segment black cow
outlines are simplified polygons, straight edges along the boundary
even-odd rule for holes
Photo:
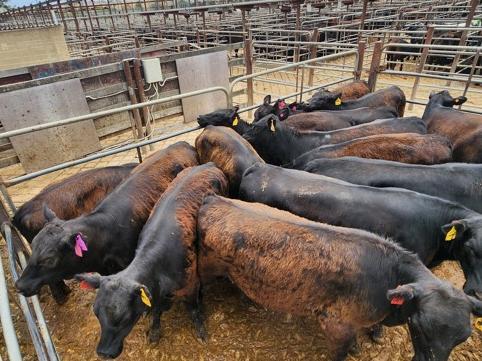
[[[169,309],[175,296],[184,299],[194,322],[199,338],[206,338],[199,301],[200,282],[197,271],[197,252],[196,247],[198,210],[206,196],[214,194],[227,194],[228,182],[222,172],[211,163],[186,169],[179,174],[165,191],[154,208],[139,237],[139,243],[134,260],[122,271],[112,276],[88,275],[78,275],[77,278],[85,281],[93,287],[99,288],[94,306],[94,311],[101,325],[101,337],[97,349],[98,355],[109,358],[115,358],[122,352],[124,339],[144,312],[150,309],[152,318],[149,334],[149,342],[157,342],[160,337],[160,319],[162,312]]]
[[[328,110],[346,110],[357,109],[363,107],[371,107],[390,106],[397,110],[399,117],[403,117],[406,101],[403,91],[397,86],[391,86],[366,95],[358,99],[344,102],[341,99],[341,92],[332,92],[326,91],[315,98],[306,103],[301,104],[303,111]]]
[[[422,119],[416,117],[384,119],[352,127],[332,131],[322,132],[314,131],[300,132],[287,126],[282,122],[277,122],[277,117],[273,115],[268,115],[252,125],[250,129],[243,134],[243,137],[250,142],[257,152],[266,162],[276,165],[283,165],[291,162],[299,156],[307,152],[320,146],[343,142],[357,138],[378,134],[401,133],[411,133],[426,134],[426,128]]]
[[[31,296],[39,292],[42,285],[70,278],[78,273],[95,271],[105,274],[110,274],[125,268],[133,258],[139,234],[157,200],[180,171],[187,167],[198,165],[196,150],[185,142],[179,142],[154,153],[132,171],[131,175],[99,204],[92,212],[70,220],[65,221],[57,218],[54,212],[45,206],[45,218],[49,221],[32,241],[32,254],[24,271],[16,283],[17,288],[24,296]]]
[[[310,162],[301,170],[340,179],[351,183],[375,187],[394,187],[403,188],[457,202],[482,214],[482,188],[480,184],[482,177],[482,165],[458,163],[448,163],[437,165],[415,165],[389,161],[351,157],[344,157],[332,159],[318,159]]]
[[[201,127],[205,127],[209,125],[216,126],[222,126],[229,127],[233,129],[239,134],[241,135],[251,127],[251,124],[245,121],[240,117],[238,113],[239,107],[237,106],[231,109],[223,109],[219,110],[206,114],[198,116],[198,123]]]
[[[356,340],[357,332],[380,322],[389,327],[408,323],[415,354],[413,361],[446,361],[454,347],[467,339],[471,333],[471,314],[482,316],[482,302],[453,287],[450,283],[439,280],[421,263],[419,258],[390,241],[362,230],[338,227],[312,222],[292,214],[257,203],[248,203],[211,195],[199,210],[198,231],[200,235],[199,268],[201,273],[206,263],[222,275],[226,275],[250,298],[267,309],[298,315],[315,317],[327,339],[330,355],[334,361],[343,361]]]
[[[364,229],[393,239],[407,249],[417,253],[425,264],[432,266],[446,260],[459,260],[466,278],[464,290],[467,294],[482,296],[482,215],[456,203],[412,191],[395,188],[378,188],[356,185],[332,178],[300,171],[285,169],[265,164],[255,164],[244,173],[240,188],[240,198],[251,201],[264,203],[277,208],[284,209],[309,219],[334,225]]]

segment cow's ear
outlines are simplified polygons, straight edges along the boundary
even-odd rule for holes
[[[46,222],[50,222],[53,220],[57,218],[56,214],[50,209],[46,203],[44,203],[43,206],[43,212],[44,218],[48,221]]]
[[[456,220],[448,224],[443,225],[441,228],[444,235],[445,242],[446,241],[452,241],[456,239],[461,237],[468,228],[468,223],[464,220]]]
[[[467,296],[472,307],[472,314],[476,315],[474,316],[482,317],[482,301],[477,299],[476,298],[471,296]]]
[[[279,120],[282,121],[286,120],[288,118],[290,110],[287,108],[285,108],[281,110],[278,115]]]
[[[263,104],[265,105],[269,105],[271,102],[271,95],[268,95],[264,97]]]
[[[464,96],[460,96],[456,98],[454,98],[454,105],[461,105],[467,101],[467,98]]]
[[[81,288],[88,288],[97,289],[99,288],[102,277],[100,274],[96,273],[81,273],[83,274],[78,274],[73,277],[77,280],[80,281],[81,285],[80,284]]]
[[[401,306],[406,304],[415,298],[417,295],[416,287],[412,284],[406,284],[397,287],[397,288],[387,291],[387,298],[392,305]]]

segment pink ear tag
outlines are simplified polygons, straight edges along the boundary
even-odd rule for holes
[[[84,240],[83,239],[80,233],[76,235],[75,241],[75,245],[74,249],[76,256],[81,257],[83,257],[83,251],[87,251],[88,250]]]

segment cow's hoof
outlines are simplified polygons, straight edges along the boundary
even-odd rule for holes
[[[196,334],[198,339],[203,343],[207,343],[208,337],[207,332],[204,326],[205,325],[198,325],[196,328]]]
[[[359,356],[361,353],[361,348],[359,344],[355,341],[351,346],[349,350],[349,354],[353,356]]]
[[[57,285],[53,286],[50,286],[51,294],[55,301],[58,305],[62,305],[66,303],[69,297],[68,297],[71,292],[70,288],[66,285],[65,286],[64,282],[62,286]]]
[[[157,344],[160,340],[161,334],[160,329],[150,329],[148,332],[148,339],[149,343],[153,344]]]
[[[382,343],[383,333],[383,327],[380,325],[376,325],[369,329],[368,335],[372,341],[378,344],[380,344]]]

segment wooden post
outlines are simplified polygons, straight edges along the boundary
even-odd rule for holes
[[[362,36],[362,33],[364,29],[364,25],[366,17],[367,7],[368,0],[363,0],[363,6],[361,18],[360,22],[360,26],[358,36],[358,41],[360,41]]]
[[[144,82],[141,73],[140,69],[141,65],[141,59],[134,59],[134,77],[137,88],[138,89],[139,99],[141,103],[145,102],[148,100],[145,95],[144,88]],[[152,131],[149,116],[149,111],[147,105],[142,108],[142,113],[146,129],[146,132],[149,140],[152,138]],[[149,148],[151,151],[154,150],[154,146],[150,143]]]
[[[94,14],[96,21],[98,29],[100,30],[101,28],[99,19],[96,6],[94,2],[94,0],[91,0],[93,9],[94,10]]]
[[[464,96],[467,94],[468,90],[469,87],[477,66],[479,58],[480,58],[480,48],[479,48],[476,53],[473,60],[471,70],[468,78],[465,85],[464,90],[462,95]],[[459,111],[461,109],[462,105],[461,103],[458,107]]]
[[[130,101],[133,105],[138,103],[135,92],[133,80],[129,60],[125,60],[123,63],[124,74],[126,79]],[[132,113],[134,118],[134,123],[131,123],[133,132],[135,137],[139,140],[143,138],[143,131],[142,122],[140,116],[139,109],[132,109]],[[141,152],[145,153],[146,151],[143,147]]]
[[[204,46],[202,47],[207,47],[207,40],[206,25],[205,12],[203,9],[202,14],[203,29],[204,41]]]
[[[109,0],[106,0],[107,2],[109,12],[111,21],[112,23],[113,29],[116,30],[116,28],[113,16],[112,17],[112,12],[111,5]]]
[[[316,44],[312,44],[310,47],[310,59],[313,59],[317,57],[317,48],[318,48]],[[313,86],[314,70],[313,68],[310,68],[308,74],[308,86],[311,87]],[[315,28],[312,33],[311,38],[311,42],[318,42],[319,34],[318,30],[319,29]],[[314,65],[312,62],[310,65]]]
[[[60,15],[64,28],[64,32],[67,32],[68,30],[68,28],[65,20],[64,15],[62,8],[62,3],[61,5],[60,0],[57,0],[57,4],[59,11]]]
[[[128,13],[128,9],[127,5],[126,0],[123,0],[124,8],[126,13],[126,17],[128,25],[128,28],[131,29],[131,25],[130,20]]]
[[[434,26],[430,24],[427,28],[424,44],[428,47],[424,47],[422,51],[420,61],[417,67],[416,72],[418,73],[422,73],[425,64],[428,56],[429,48],[428,46],[431,44],[434,32]],[[410,98],[410,101],[413,101],[415,98],[418,86],[420,81],[420,77],[416,75]],[[409,111],[413,109],[413,104],[410,103],[408,107]]]
[[[246,75],[249,75],[253,73],[252,52],[252,39],[249,38],[244,40],[244,57],[246,69]],[[247,79],[247,95],[248,103],[247,105],[249,106],[253,105],[253,79]]]
[[[92,20],[88,5],[87,0],[84,0],[85,6],[87,13],[88,17],[92,32],[94,32],[94,29]]]
[[[79,24],[75,11],[75,9],[72,2],[69,2],[69,4],[74,20],[74,21],[76,28],[76,32],[79,33],[80,33],[80,29]]]
[[[365,41],[360,41],[358,44],[358,56],[357,63],[355,69],[354,76],[355,80],[360,80],[363,70],[363,66],[364,58],[366,43]]]
[[[368,86],[371,92],[373,92],[375,88],[381,60],[382,50],[383,43],[381,41],[377,41],[374,45],[374,49],[373,53],[372,58],[370,69],[368,82]]]

